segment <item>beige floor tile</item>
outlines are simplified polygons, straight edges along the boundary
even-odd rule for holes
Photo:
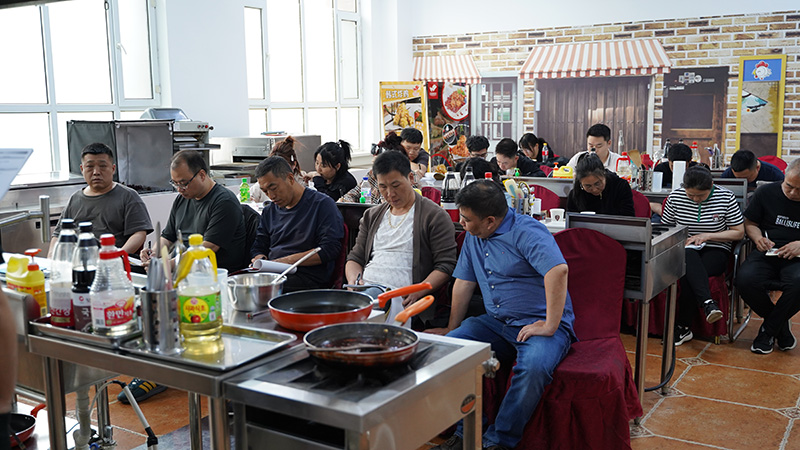
[[[632,450],[681,450],[708,449],[709,447],[699,444],[657,436],[651,436],[647,437],[635,438],[631,440],[631,446]]]
[[[796,420],[790,433],[784,450],[800,450],[800,420]]]
[[[647,387],[654,386],[659,383],[661,376],[661,364],[662,358],[660,356],[655,356],[648,354],[645,363],[645,386]],[[672,380],[674,380],[688,365],[680,360],[676,360],[676,366]],[[635,354],[629,352],[627,355],[635,375]]]
[[[790,376],[707,364],[692,366],[678,383],[673,386],[685,394],[716,399],[775,409],[794,407],[800,395],[800,380]]]

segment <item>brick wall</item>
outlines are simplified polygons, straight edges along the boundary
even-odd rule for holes
[[[413,56],[431,56],[465,54],[472,55],[480,71],[518,71],[535,45],[622,39],[654,38],[660,41],[673,63],[672,71],[684,68],[729,66],[727,110],[724,147],[729,155],[735,150],[739,60],[740,56],[787,54],[787,61],[784,106],[783,155],[800,155],[800,10],[764,14],[738,15],[602,24],[587,26],[565,27],[451,35],[420,36],[413,39]],[[661,146],[661,131],[663,75],[656,75],[654,85],[655,105],[653,113],[654,123],[654,146]],[[524,85],[523,127],[527,132],[534,128],[534,80],[525,80]]]

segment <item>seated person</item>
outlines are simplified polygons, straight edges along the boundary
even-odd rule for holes
[[[428,331],[447,332],[447,336],[490,343],[502,364],[516,364],[509,388],[501,404],[495,421],[483,435],[483,448],[514,448],[518,443],[555,369],[576,339],[573,329],[574,316],[567,288],[568,268],[560,250],[550,232],[533,217],[518,214],[506,207],[502,191],[496,183],[480,179],[461,189],[456,198],[464,228],[468,232],[455,270],[450,321],[447,328]],[[468,303],[476,286],[480,286],[487,314],[463,320]],[[463,439],[463,422],[459,422],[456,432],[449,440],[434,449],[461,449]]]
[[[387,201],[376,207],[367,209],[361,219],[355,245],[348,255],[345,267],[345,274],[349,284],[378,284],[393,288],[429,281],[434,289],[410,294],[404,299],[394,299],[388,320],[393,321],[395,315],[407,306],[426,295],[437,291],[449,281],[456,262],[455,228],[449,215],[438,205],[416,193],[411,185],[413,177],[408,158],[399,151],[388,150],[378,155],[372,166],[382,195]],[[376,296],[381,292],[370,292]]]
[[[488,154],[488,149],[490,145],[488,140],[485,136],[475,135],[467,137],[465,144],[469,152],[470,158],[480,158],[485,160]],[[455,172],[461,172],[465,162],[461,161],[455,165]]]
[[[548,145],[546,141],[532,133],[526,133],[519,139],[519,146],[523,154],[529,158],[541,164],[545,164],[550,162],[559,158],[552,150],[551,146]],[[545,157],[543,151],[545,145],[547,145],[549,154]]]
[[[463,181],[467,168],[471,166],[475,180],[486,179],[491,179],[497,183],[503,189],[508,207],[511,208],[513,204],[513,199],[509,193],[505,189],[501,181],[497,167],[489,162],[482,158],[472,157],[463,162],[460,172],[460,176]],[[490,178],[487,178],[486,174],[490,174]]]
[[[764,320],[750,350],[761,355],[771,353],[776,342],[780,350],[785,351],[795,348],[796,341],[791,329],[791,319],[800,309],[800,253],[800,159],[795,159],[788,165],[783,182],[761,186],[756,190],[745,211],[745,231],[758,250],[749,253],[738,273],[736,284],[743,299]],[[782,290],[781,296],[774,305],[770,298],[769,290]]]
[[[748,180],[748,191],[754,191],[758,185],[758,181],[784,181],[784,173],[777,167],[771,164],[758,160],[753,152],[745,149],[740,149],[733,154],[731,158],[731,166],[721,173],[721,178],[743,178]]]
[[[261,188],[271,200],[263,209],[251,252],[252,260],[266,259],[287,264],[292,264],[317,247],[323,249],[302,263],[294,274],[289,274],[283,288],[284,292],[321,288],[329,288],[336,260],[341,250],[342,240],[344,236],[344,221],[333,200],[325,194],[306,188],[296,180],[293,172],[286,160],[278,156],[272,156],[260,162],[255,171],[255,175]]]
[[[616,173],[617,161],[621,155],[611,151],[611,131],[609,127],[603,124],[595,124],[588,129],[587,134],[587,151],[576,153],[569,161],[567,165],[574,168],[576,167],[579,159],[582,155],[589,153],[596,153],[606,169]]]
[[[408,127],[403,129],[400,135],[402,145],[405,149],[408,156],[411,162],[411,168],[415,175],[417,181],[421,180],[424,175],[428,170],[430,156],[428,152],[421,148],[423,141],[423,135],[421,131],[412,127]]]
[[[713,323],[720,319],[723,315],[716,302],[712,299],[708,278],[722,274],[727,267],[731,249],[731,242],[740,240],[744,235],[743,217],[733,192],[713,184],[711,173],[706,167],[699,166],[688,168],[683,177],[683,187],[673,190],[666,200],[661,223],[684,225],[688,227],[689,236],[685,245],[703,246],[700,248],[685,248],[686,272],[680,280],[681,286],[675,330],[675,346],[690,341],[693,337],[690,327],[698,308],[702,308],[707,323]]]
[[[499,167],[501,174],[512,175],[515,173],[515,169],[519,169],[519,175],[526,177],[545,177],[544,173],[540,168],[538,163],[519,152],[516,142],[512,139],[508,138],[503,138],[496,146],[495,150],[496,156],[491,162]]]
[[[670,146],[668,153],[668,161],[659,163],[654,168],[654,172],[662,172],[662,187],[667,188],[672,188],[673,166],[675,161],[685,161],[687,168],[697,166],[698,162],[692,161],[692,149],[688,146],[681,143]],[[650,202],[651,210],[658,215],[662,215],[662,203]]]
[[[568,193],[566,211],[573,212],[593,211],[598,214],[602,214],[626,216],[634,216],[634,205],[630,185],[611,171],[605,168],[597,154],[584,152],[575,169],[573,189]]]
[[[108,233],[115,235],[115,246],[130,254],[135,254],[143,246],[147,234],[153,230],[149,214],[143,201],[135,190],[113,181],[113,176],[116,170],[112,150],[103,143],[92,143],[82,149],[80,169],[87,184],[86,188],[76,191],[70,198],[60,217],[74,219],[76,224],[85,221],[91,221],[93,225],[93,232],[98,239],[100,235]],[[51,257],[61,229],[61,219],[54,229],[49,252]]]
[[[295,151],[294,146],[298,144],[292,136],[288,136],[283,140],[276,143],[271,151],[270,156],[280,156],[286,159],[293,171],[296,180],[304,186],[308,186],[306,180],[307,174],[301,168]],[[250,191],[251,200],[256,203],[262,203],[268,200],[267,196],[260,188],[257,182],[252,184]]]
[[[392,150],[400,151],[407,156],[406,150],[401,144],[401,139],[399,135],[392,130],[385,136],[384,140],[372,146],[371,152],[373,156],[373,162],[376,157],[385,151]],[[367,172],[367,177],[371,187],[370,203],[375,204],[383,203],[385,201],[378,188],[378,183],[372,168]],[[360,203],[361,194],[361,188],[360,183],[340,198],[338,202]],[[417,179],[412,182],[413,188],[419,188]]]
[[[351,146],[346,142],[341,139],[338,143],[334,142],[328,142],[320,146],[315,153],[315,164],[316,174],[313,178],[312,181],[316,190],[329,196],[335,201],[353,188],[357,186],[357,182],[354,177],[349,171],[349,162],[351,159]]]

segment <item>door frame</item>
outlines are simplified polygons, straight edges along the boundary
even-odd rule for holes
[[[500,78],[515,79],[516,83],[516,88],[512,95],[512,106],[511,129],[512,136],[508,136],[516,142],[523,128],[524,84],[517,71],[497,71],[485,72],[481,71],[480,74],[482,81],[486,79],[498,79]],[[482,82],[473,85],[471,103],[471,109],[470,130],[471,135],[476,135],[481,129],[482,122],[480,114],[481,110],[481,93],[480,93]],[[488,158],[494,155],[494,145],[489,138],[490,145]]]

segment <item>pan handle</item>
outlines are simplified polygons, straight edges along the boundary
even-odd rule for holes
[[[33,408],[31,412],[30,413],[34,418],[37,416],[38,412],[45,408],[46,408],[47,404],[46,403],[42,403]]]
[[[428,308],[434,301],[434,297],[432,295],[428,295],[419,300],[411,305],[395,316],[395,322],[400,324],[402,326],[409,318],[422,312]]]
[[[404,296],[409,294],[424,290],[432,290],[432,285],[427,282],[423,282],[382,293],[378,297],[379,304],[381,308],[385,307],[386,303],[392,298]]]

